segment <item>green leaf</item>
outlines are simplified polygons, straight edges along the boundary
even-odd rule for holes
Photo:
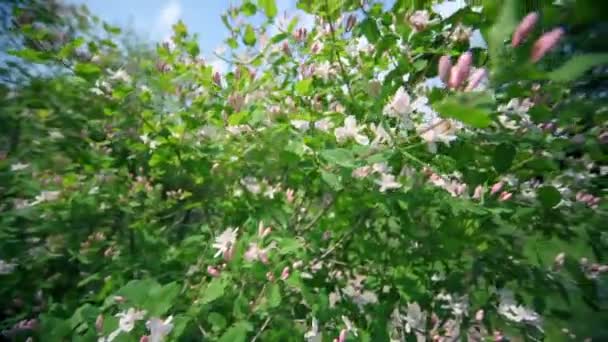
[[[273,283],[269,288],[267,300],[268,300],[268,307],[273,308],[277,307],[280,305],[281,301],[281,296],[280,287],[277,283]]]
[[[342,148],[332,149],[324,150],[320,152],[321,157],[328,161],[329,163],[336,164],[341,166],[350,168],[355,166],[354,162],[355,162],[353,153],[349,150]]]
[[[496,171],[500,173],[507,171],[511,166],[516,154],[516,150],[514,146],[510,144],[506,143],[502,143],[496,147],[494,151],[493,160],[493,165]]]
[[[223,296],[224,294],[224,290],[226,286],[226,282],[219,278],[214,278],[205,289],[204,288],[201,292],[202,297],[200,299],[202,304],[206,304],[211,302]]]
[[[307,78],[309,79],[305,79],[301,80],[295,84],[295,90],[297,94],[304,96],[309,94],[311,90],[312,78]]]
[[[208,321],[212,326],[214,330],[220,330],[225,328],[227,324],[227,322],[224,316],[220,314],[215,312],[212,312],[207,315],[207,319]]]
[[[252,26],[251,25],[247,25],[245,31],[245,33],[243,37],[243,41],[246,45],[251,46],[255,45],[257,38],[256,40],[256,35],[254,30]]]
[[[576,55],[561,66],[547,75],[550,80],[561,82],[566,82],[575,80],[581,76],[587,71],[597,65],[608,64],[608,53],[596,53],[592,54]]]
[[[341,186],[340,178],[336,175],[332,173],[322,170],[321,171],[321,176],[323,180],[335,190],[337,191],[341,189],[342,189],[342,184]]]
[[[538,197],[543,207],[547,208],[551,208],[558,204],[561,200],[561,195],[559,191],[555,187],[551,186],[544,186],[538,190]]]
[[[250,323],[245,321],[241,321],[236,323],[232,326],[220,337],[219,342],[244,342],[247,337],[247,332],[253,329]]]
[[[253,3],[249,2],[246,2],[246,3],[242,5],[241,10],[242,13],[247,16],[251,16],[255,15],[257,11],[257,7]]]
[[[377,26],[375,19],[369,17],[363,21],[360,25],[359,28],[363,34],[367,39],[370,43],[375,43],[381,36],[380,32]]]
[[[89,63],[80,63],[75,66],[74,70],[76,74],[77,75],[87,79],[98,76],[101,72],[101,70],[97,65]]]
[[[180,286],[176,282],[172,282],[161,287],[154,287],[150,290],[148,304],[146,307],[151,315],[158,316],[163,316],[172,306],[174,302],[180,291]]]
[[[491,29],[489,33],[488,46],[491,57],[495,65],[497,65],[499,58],[502,53],[505,40],[511,36],[518,23],[516,4],[517,6],[516,0],[505,0],[498,17]]]
[[[278,12],[277,6],[275,0],[258,0],[258,5],[263,9],[266,14],[267,17],[272,18],[276,16]]]
[[[464,123],[477,128],[484,128],[489,126],[493,122],[490,116],[491,110],[490,104],[494,102],[489,95],[471,94],[463,94],[446,97],[443,101],[433,104],[432,107],[442,116],[456,119]]]

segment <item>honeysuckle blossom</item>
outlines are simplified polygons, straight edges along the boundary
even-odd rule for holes
[[[413,26],[416,31],[421,31],[423,30],[429,25],[430,21],[430,16],[428,11],[426,10],[417,10],[410,15],[408,19],[409,23]]]
[[[343,315],[342,314],[341,318],[348,332],[352,332],[354,336],[358,337],[358,333],[357,329],[349,318]]]
[[[514,322],[530,324],[535,326],[540,327],[541,323],[541,318],[536,312],[521,305],[518,305],[514,298],[513,292],[507,289],[500,289],[499,294],[500,300],[498,308],[498,313],[510,320]]]
[[[314,68],[314,75],[315,75],[325,80],[329,79],[329,78],[332,74],[333,73],[332,66],[328,61],[323,61],[325,62],[318,63]]]
[[[427,142],[430,153],[437,153],[437,143],[440,142],[446,145],[448,145],[453,141],[457,139],[457,134],[458,128],[457,124],[453,121],[448,119],[436,119],[431,125],[427,127],[423,126],[418,129],[419,132],[423,132],[419,135],[423,140]]]
[[[18,162],[14,164],[11,164],[10,169],[13,172],[21,171],[29,167],[30,165],[26,163],[22,163]]]
[[[322,342],[323,338],[322,337],[322,333],[319,331],[318,320],[314,317],[313,316],[311,329],[305,333],[304,338],[305,338],[307,342]]]
[[[344,126],[336,128],[334,131],[335,136],[338,142],[338,143],[342,143],[351,138],[355,140],[358,144],[363,145],[369,145],[369,138],[359,132],[365,127],[363,126],[358,126],[355,116],[350,115],[344,119]]]
[[[391,142],[392,140],[390,135],[384,128],[382,124],[375,125],[376,124],[370,124],[370,129],[374,134],[375,135],[374,139],[371,144],[372,146],[376,146]]]
[[[242,179],[241,179],[240,183],[244,186],[246,190],[253,194],[257,194],[261,193],[262,189],[262,184],[254,177],[248,176]]]
[[[492,185],[490,193],[493,195],[501,191],[504,186],[504,182],[502,181],[500,181]]]
[[[407,333],[411,333],[412,331],[419,332],[426,330],[426,314],[422,311],[420,305],[415,302],[413,303],[409,303],[407,309],[407,313],[405,317],[405,329]]]
[[[131,82],[131,78],[129,74],[123,69],[119,69],[114,72],[111,72],[110,70],[110,77],[108,77],[112,80],[118,80],[126,83],[130,83]]]
[[[151,318],[146,322],[146,326],[150,332],[148,339],[149,342],[160,342],[164,341],[166,337],[170,334],[174,326],[172,322],[173,316],[169,316],[164,322],[162,319],[155,317]]]
[[[64,139],[64,136],[60,131],[56,130],[53,130],[49,132],[49,137],[54,140]]]
[[[436,297],[438,300],[443,302],[442,308],[446,309],[450,309],[453,315],[457,317],[466,316],[468,315],[469,305],[469,301],[467,295],[456,297],[450,294],[441,293]]]
[[[383,173],[380,175],[380,179],[375,181],[380,187],[379,190],[380,192],[384,192],[388,190],[397,189],[399,188],[403,185],[401,184],[395,180],[395,176],[391,174]]]
[[[472,34],[473,30],[472,28],[461,24],[457,24],[450,36],[453,41],[458,42],[462,42],[469,41]]]
[[[257,243],[250,243],[248,249],[245,253],[244,255],[244,259],[249,262],[258,261],[258,260],[262,262],[263,263],[268,263],[268,258],[267,249],[261,249]]]
[[[221,272],[220,272],[218,268],[212,266],[208,266],[207,268],[207,272],[210,276],[215,277],[219,277]]]
[[[314,127],[319,130],[325,132],[327,132],[334,127],[334,125],[330,118],[325,118],[318,120],[314,123]]]
[[[291,120],[290,123],[293,127],[302,132],[307,131],[310,127],[310,122],[305,120]]]
[[[35,200],[29,205],[31,206],[44,202],[48,202],[57,200],[60,196],[61,195],[61,191],[42,191],[40,194],[35,197]]]
[[[372,167],[368,165],[367,166],[363,166],[355,169],[352,171],[352,177],[355,178],[361,179],[367,177],[372,171]]]
[[[227,126],[226,129],[230,134],[235,135],[239,135],[243,133],[250,132],[252,128],[247,125],[229,125],[231,126]]]
[[[240,228],[233,228],[229,227],[221,234],[215,238],[215,242],[213,243],[212,247],[218,250],[214,256],[217,257],[229,251],[229,249],[233,247],[236,241],[238,230]]]
[[[372,169],[373,173],[377,173],[381,174],[384,173],[388,173],[392,170],[391,169],[386,162],[378,162],[380,163],[376,163],[372,164]]]
[[[474,190],[473,199],[481,199],[481,198],[483,195],[484,189],[482,185],[478,185]]]
[[[18,264],[7,262],[4,260],[0,259],[0,275],[5,275],[9,274],[13,272],[17,265]]]
[[[136,321],[143,320],[146,314],[146,310],[137,310],[134,308],[130,308],[126,311],[121,312],[116,315],[119,319],[119,325],[118,329],[123,332],[131,332],[134,328]]]
[[[386,116],[392,117],[403,118],[407,115],[412,112],[411,103],[411,99],[409,94],[405,91],[403,87],[400,87],[396,92],[389,103],[385,106],[383,111]]]

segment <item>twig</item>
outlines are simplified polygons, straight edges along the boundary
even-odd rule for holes
[[[257,333],[251,341],[251,342],[255,342],[259,337],[264,330],[272,319],[269,315],[265,321],[262,326],[258,331]]]

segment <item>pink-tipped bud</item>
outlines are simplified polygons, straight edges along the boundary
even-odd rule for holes
[[[345,342],[347,337],[347,331],[346,329],[342,329],[340,332],[339,336],[337,340],[339,342]]]
[[[439,59],[438,68],[439,77],[446,85],[449,81],[450,75],[450,70],[452,69],[452,65],[449,57],[445,55]]]
[[[213,76],[213,80],[215,84],[219,87],[221,87],[221,75],[220,73],[216,71]]]
[[[539,17],[536,12],[532,12],[525,16],[517,27],[513,34],[511,43],[514,48],[521,44],[533,30],[537,22]]]
[[[286,199],[288,203],[293,203],[293,202],[295,198],[295,192],[294,190],[290,188],[291,189],[287,189],[285,195],[286,195]]]
[[[259,253],[259,257],[260,261],[264,264],[268,264],[269,263],[269,259],[268,255],[266,251],[262,251]]]
[[[140,342],[147,342],[149,341],[149,337],[146,335],[142,335],[139,341]]]
[[[471,52],[466,52],[460,56],[456,64],[451,71],[449,83],[450,87],[454,89],[459,88],[468,77],[470,72],[471,64],[472,66],[473,57]]]
[[[268,281],[272,282],[276,279],[275,278],[272,272],[267,272],[266,275],[266,279],[267,277]]]
[[[282,44],[282,50],[286,55],[290,55],[291,53],[290,46],[289,48],[289,43],[286,41],[285,40]]]
[[[305,40],[307,36],[307,29],[303,27],[297,29],[294,34],[294,37],[296,41],[301,42]]]
[[[286,280],[290,275],[290,270],[288,266],[286,266],[282,271],[281,275],[281,279],[284,280]]]
[[[481,199],[481,198],[483,194],[483,186],[479,185],[474,189],[473,199]]]
[[[542,35],[534,44],[531,55],[531,62],[536,63],[551,50],[556,46],[565,32],[562,28],[557,28]]]
[[[487,75],[486,69],[485,68],[482,68],[478,69],[472,74],[470,78],[469,83],[465,89],[465,91],[471,91],[475,89]]]
[[[503,188],[504,184],[505,183],[501,181],[496,183],[491,187],[491,193],[492,195],[497,193]]]
[[[214,277],[218,277],[220,276],[220,272],[217,268],[212,266],[208,266],[207,268],[207,272],[210,276]]]
[[[499,199],[499,201],[505,201],[509,200],[512,196],[512,193],[504,191],[500,194]]]

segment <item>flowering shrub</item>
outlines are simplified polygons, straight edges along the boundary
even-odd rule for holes
[[[302,26],[296,17],[279,14],[274,0],[244,1],[221,17],[230,33],[225,51],[216,52],[231,67],[224,73],[201,58],[196,39],[181,22],[175,24],[173,37],[151,49],[133,46],[118,29],[104,23],[83,9],[48,1],[24,0],[16,2],[5,36],[14,38],[8,75],[2,84],[2,147],[0,159],[0,294],[2,335],[12,340],[185,341],[312,341],[599,340],[607,338],[606,223],[607,119],[605,80],[608,55],[594,47],[602,32],[591,1],[548,3],[528,14],[519,1],[489,1],[480,6],[454,6],[455,2],[434,3],[398,1],[391,7],[372,1],[298,0],[298,8],[315,21],[313,27]]]

